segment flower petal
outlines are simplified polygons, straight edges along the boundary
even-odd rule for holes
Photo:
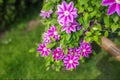
[[[63,26],[61,31],[64,31],[68,28],[66,26]]]
[[[70,29],[71,31],[76,32],[76,30],[75,26],[71,26]]]
[[[120,16],[120,4],[117,4],[116,6],[116,10],[119,16]]]
[[[77,14],[78,9],[77,11],[77,7],[76,9],[75,7],[71,13],[74,17],[75,19],[78,15]]]
[[[62,4],[64,10],[67,10],[67,4],[64,0]]]
[[[71,22],[73,22],[73,16],[71,15],[68,16],[68,21]]]
[[[64,17],[64,15],[59,15],[58,17],[58,21],[62,20]]]
[[[111,5],[110,6],[108,10],[108,15],[110,15],[114,13],[115,13],[116,9],[116,3]]]
[[[64,12],[60,11],[58,11],[57,14],[60,15],[64,14]]]
[[[68,4],[68,11],[72,11],[73,9],[74,4],[75,3],[71,2]]]
[[[67,64],[66,68],[68,71],[71,67],[71,64]]]
[[[115,3],[117,1],[113,0],[103,0],[101,4],[104,6],[110,5]]]
[[[61,5],[58,5],[57,7],[58,11],[63,11],[63,9]]]
[[[66,31],[67,34],[70,34],[71,32],[72,31],[68,28]]]

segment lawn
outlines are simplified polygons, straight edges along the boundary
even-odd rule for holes
[[[41,38],[41,34],[44,30],[44,26],[40,25],[36,28],[31,31],[26,31],[27,23],[29,22],[20,22],[22,23],[15,24],[16,28],[12,28],[11,30],[5,32],[5,37],[1,39],[0,40],[0,79],[46,79],[51,79],[51,80],[55,79],[59,80],[66,79],[75,79],[73,80],[80,79],[120,79],[120,62],[116,61],[113,57],[99,47],[96,48],[97,53],[96,55],[89,58],[84,64],[82,62],[77,68],[77,69],[71,72],[72,71],[67,71],[63,69],[59,72],[57,72],[51,69],[48,71],[45,70],[47,69],[43,66],[45,65],[43,58],[39,57],[36,56],[36,53],[28,51],[32,48],[36,47],[35,44],[39,42]],[[120,45],[120,38],[117,38],[113,36],[112,40],[117,44]]]

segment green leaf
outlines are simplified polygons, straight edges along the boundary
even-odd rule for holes
[[[64,49],[64,53],[67,54],[68,53],[68,49],[66,49],[68,48]]]
[[[118,36],[120,36],[120,32],[118,32]]]
[[[69,35],[66,35],[66,40],[69,41],[71,37],[71,34],[67,34]]]
[[[112,24],[111,26],[112,32],[115,32],[119,27],[120,26],[116,24]]]
[[[93,34],[90,32],[86,32],[86,36],[91,36]]]
[[[85,41],[87,42],[91,42],[92,40],[92,38],[90,37],[85,37]]]
[[[88,13],[84,13],[83,21],[84,19],[85,23],[88,19],[89,15]]]
[[[53,43],[49,43],[51,44],[47,44],[47,48],[52,48],[57,44]]]
[[[90,12],[94,10],[93,9],[92,7],[88,7],[88,11]]]
[[[110,27],[109,18],[109,16],[105,16],[104,19],[105,27]]]
[[[98,41],[98,36],[93,36],[93,38],[97,43]]]
[[[29,51],[29,53],[31,53],[35,52],[35,48],[31,48]]]
[[[40,53],[38,51],[36,54],[36,57],[39,57],[40,55]]]
[[[108,37],[108,33],[109,35],[108,31],[105,31],[104,36],[107,37]]]
[[[116,15],[113,19],[115,23],[119,20],[119,17],[117,16]]]
[[[46,66],[47,68],[50,64],[50,61],[46,61],[45,67]]]
[[[94,51],[91,52],[93,53],[91,54],[96,55],[96,52]]]

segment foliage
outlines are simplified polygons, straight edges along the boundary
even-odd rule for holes
[[[2,30],[10,28],[10,25],[17,21],[21,19],[21,17],[24,17],[24,19],[29,12],[30,14],[30,10],[31,11],[36,8],[37,8],[38,4],[40,4],[38,5],[42,4],[42,1],[36,0],[0,0],[0,31],[2,31]]]
[[[48,11],[51,9],[53,9],[54,13],[52,14],[51,18],[49,18],[41,20],[46,28],[46,32],[49,28],[50,30],[51,25],[55,25],[56,26],[58,30],[57,30],[60,35],[60,41],[58,41],[51,39],[52,41],[52,43],[48,43],[47,46],[47,48],[51,48],[49,49],[53,50],[61,45],[63,46],[61,47],[64,51],[64,54],[67,54],[69,52],[67,47],[71,48],[75,48],[75,47],[79,48],[80,44],[79,46],[80,41],[85,40],[85,42],[91,43],[92,42],[96,42],[99,46],[101,43],[101,41],[100,40],[102,36],[106,36],[107,37],[109,36],[109,32],[114,32],[118,30],[120,23],[120,17],[116,14],[110,16],[106,14],[107,9],[101,5],[102,0],[71,0],[74,2],[75,8],[79,9],[78,10],[78,14],[77,21],[81,26],[82,24],[82,29],[78,31],[74,32],[70,33],[72,34],[68,34],[64,31],[65,32],[61,32],[62,26],[60,25],[59,24],[57,20],[58,17],[56,13],[57,9],[57,5],[62,3],[62,1],[60,0],[50,0],[47,2],[44,1],[43,10]],[[56,60],[53,60],[53,56],[52,58],[51,54],[53,54],[54,53],[50,53],[50,55],[48,58],[45,57],[46,61],[46,66],[49,67],[51,65],[56,65],[56,68],[54,68],[58,71],[60,70],[60,66],[63,66],[63,64],[61,64],[61,61],[56,63]],[[81,56],[80,58],[80,62],[84,62],[84,60],[85,58]],[[70,3],[70,0],[66,0],[67,3]],[[44,43],[44,41],[41,42]]]

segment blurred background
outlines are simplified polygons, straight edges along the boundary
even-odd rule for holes
[[[41,38],[41,33],[43,33],[45,28],[40,21],[41,17],[39,15],[41,8],[42,10],[43,1],[47,1],[45,0],[0,0],[0,79],[58,79],[56,80],[61,79],[120,79],[120,75],[119,77],[120,71],[120,62],[116,61],[113,57],[103,50],[103,49],[96,45],[92,48],[98,53],[94,56],[92,56],[88,59],[87,59],[85,63],[79,65],[76,70],[72,71],[67,71],[63,69],[59,72],[57,72],[51,69],[49,70],[46,69],[43,58],[39,57],[37,57],[35,53],[36,49],[37,49],[36,44],[40,42]],[[116,36],[113,35],[115,34],[111,34],[111,40],[115,42],[116,44],[120,45],[120,37]]]

